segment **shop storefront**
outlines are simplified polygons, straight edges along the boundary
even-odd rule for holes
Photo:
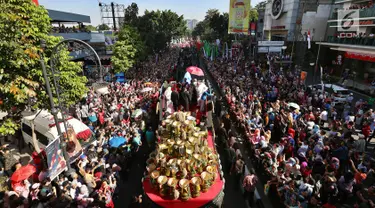
[[[346,86],[356,88],[363,91],[367,91],[370,90],[371,86],[375,79],[375,55],[367,54],[363,53],[349,52],[345,52],[344,55],[345,60],[343,66],[343,77],[347,74],[351,76],[351,81],[346,82]]]

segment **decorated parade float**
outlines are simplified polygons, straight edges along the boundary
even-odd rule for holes
[[[222,177],[220,162],[214,147],[214,143],[211,132],[196,126],[195,122],[195,118],[190,116],[190,112],[177,112],[164,119],[159,129],[161,136],[161,141],[157,145],[156,150],[150,154],[147,163],[147,172],[143,182],[144,190],[147,197],[156,207],[187,207],[191,208],[196,207],[220,207],[223,196],[224,181]]]

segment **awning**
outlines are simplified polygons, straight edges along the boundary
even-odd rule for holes
[[[375,55],[362,53],[350,52],[345,52],[345,58],[354,59],[364,61],[371,62],[375,62]]]

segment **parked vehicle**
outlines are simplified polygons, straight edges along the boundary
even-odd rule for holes
[[[327,88],[327,90],[331,91],[331,93],[333,97],[333,102],[338,103],[343,103],[347,101],[347,99],[350,95],[351,94],[349,90],[340,86],[332,84],[325,84],[325,88]]]
[[[26,144],[30,147],[31,150],[38,150],[37,145],[40,149],[44,149],[49,143],[53,141],[59,137],[53,115],[45,110],[39,110],[31,115],[24,116],[21,121],[21,127],[22,135]],[[75,133],[78,140],[81,144],[82,148],[86,147],[94,141],[95,141],[95,137],[89,127],[79,120],[70,116],[66,119],[66,123],[69,127],[73,128]],[[63,122],[59,123],[62,133],[66,132]],[[32,135],[32,125],[34,125],[34,131],[36,135],[36,141],[33,140]],[[62,119],[60,114],[60,118]]]

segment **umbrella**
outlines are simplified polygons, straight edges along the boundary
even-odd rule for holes
[[[143,89],[142,88],[141,92],[148,92],[153,90],[153,88],[149,87],[147,87]]]
[[[132,114],[133,119],[134,118],[140,116],[141,115],[143,111],[140,109],[135,110]]]
[[[300,108],[300,106],[298,104],[291,102],[292,103],[288,103],[288,107],[291,107],[299,110]]]
[[[191,66],[187,68],[186,71],[190,73],[192,75],[200,76],[204,76],[203,70],[195,66]]]
[[[14,172],[11,177],[11,181],[14,182],[20,182],[27,179],[33,174],[36,172],[36,168],[32,165],[30,164],[27,165],[22,167]]]
[[[117,137],[112,137],[109,141],[109,146],[112,147],[118,148],[120,146],[126,143],[127,142],[125,137],[115,136]]]

